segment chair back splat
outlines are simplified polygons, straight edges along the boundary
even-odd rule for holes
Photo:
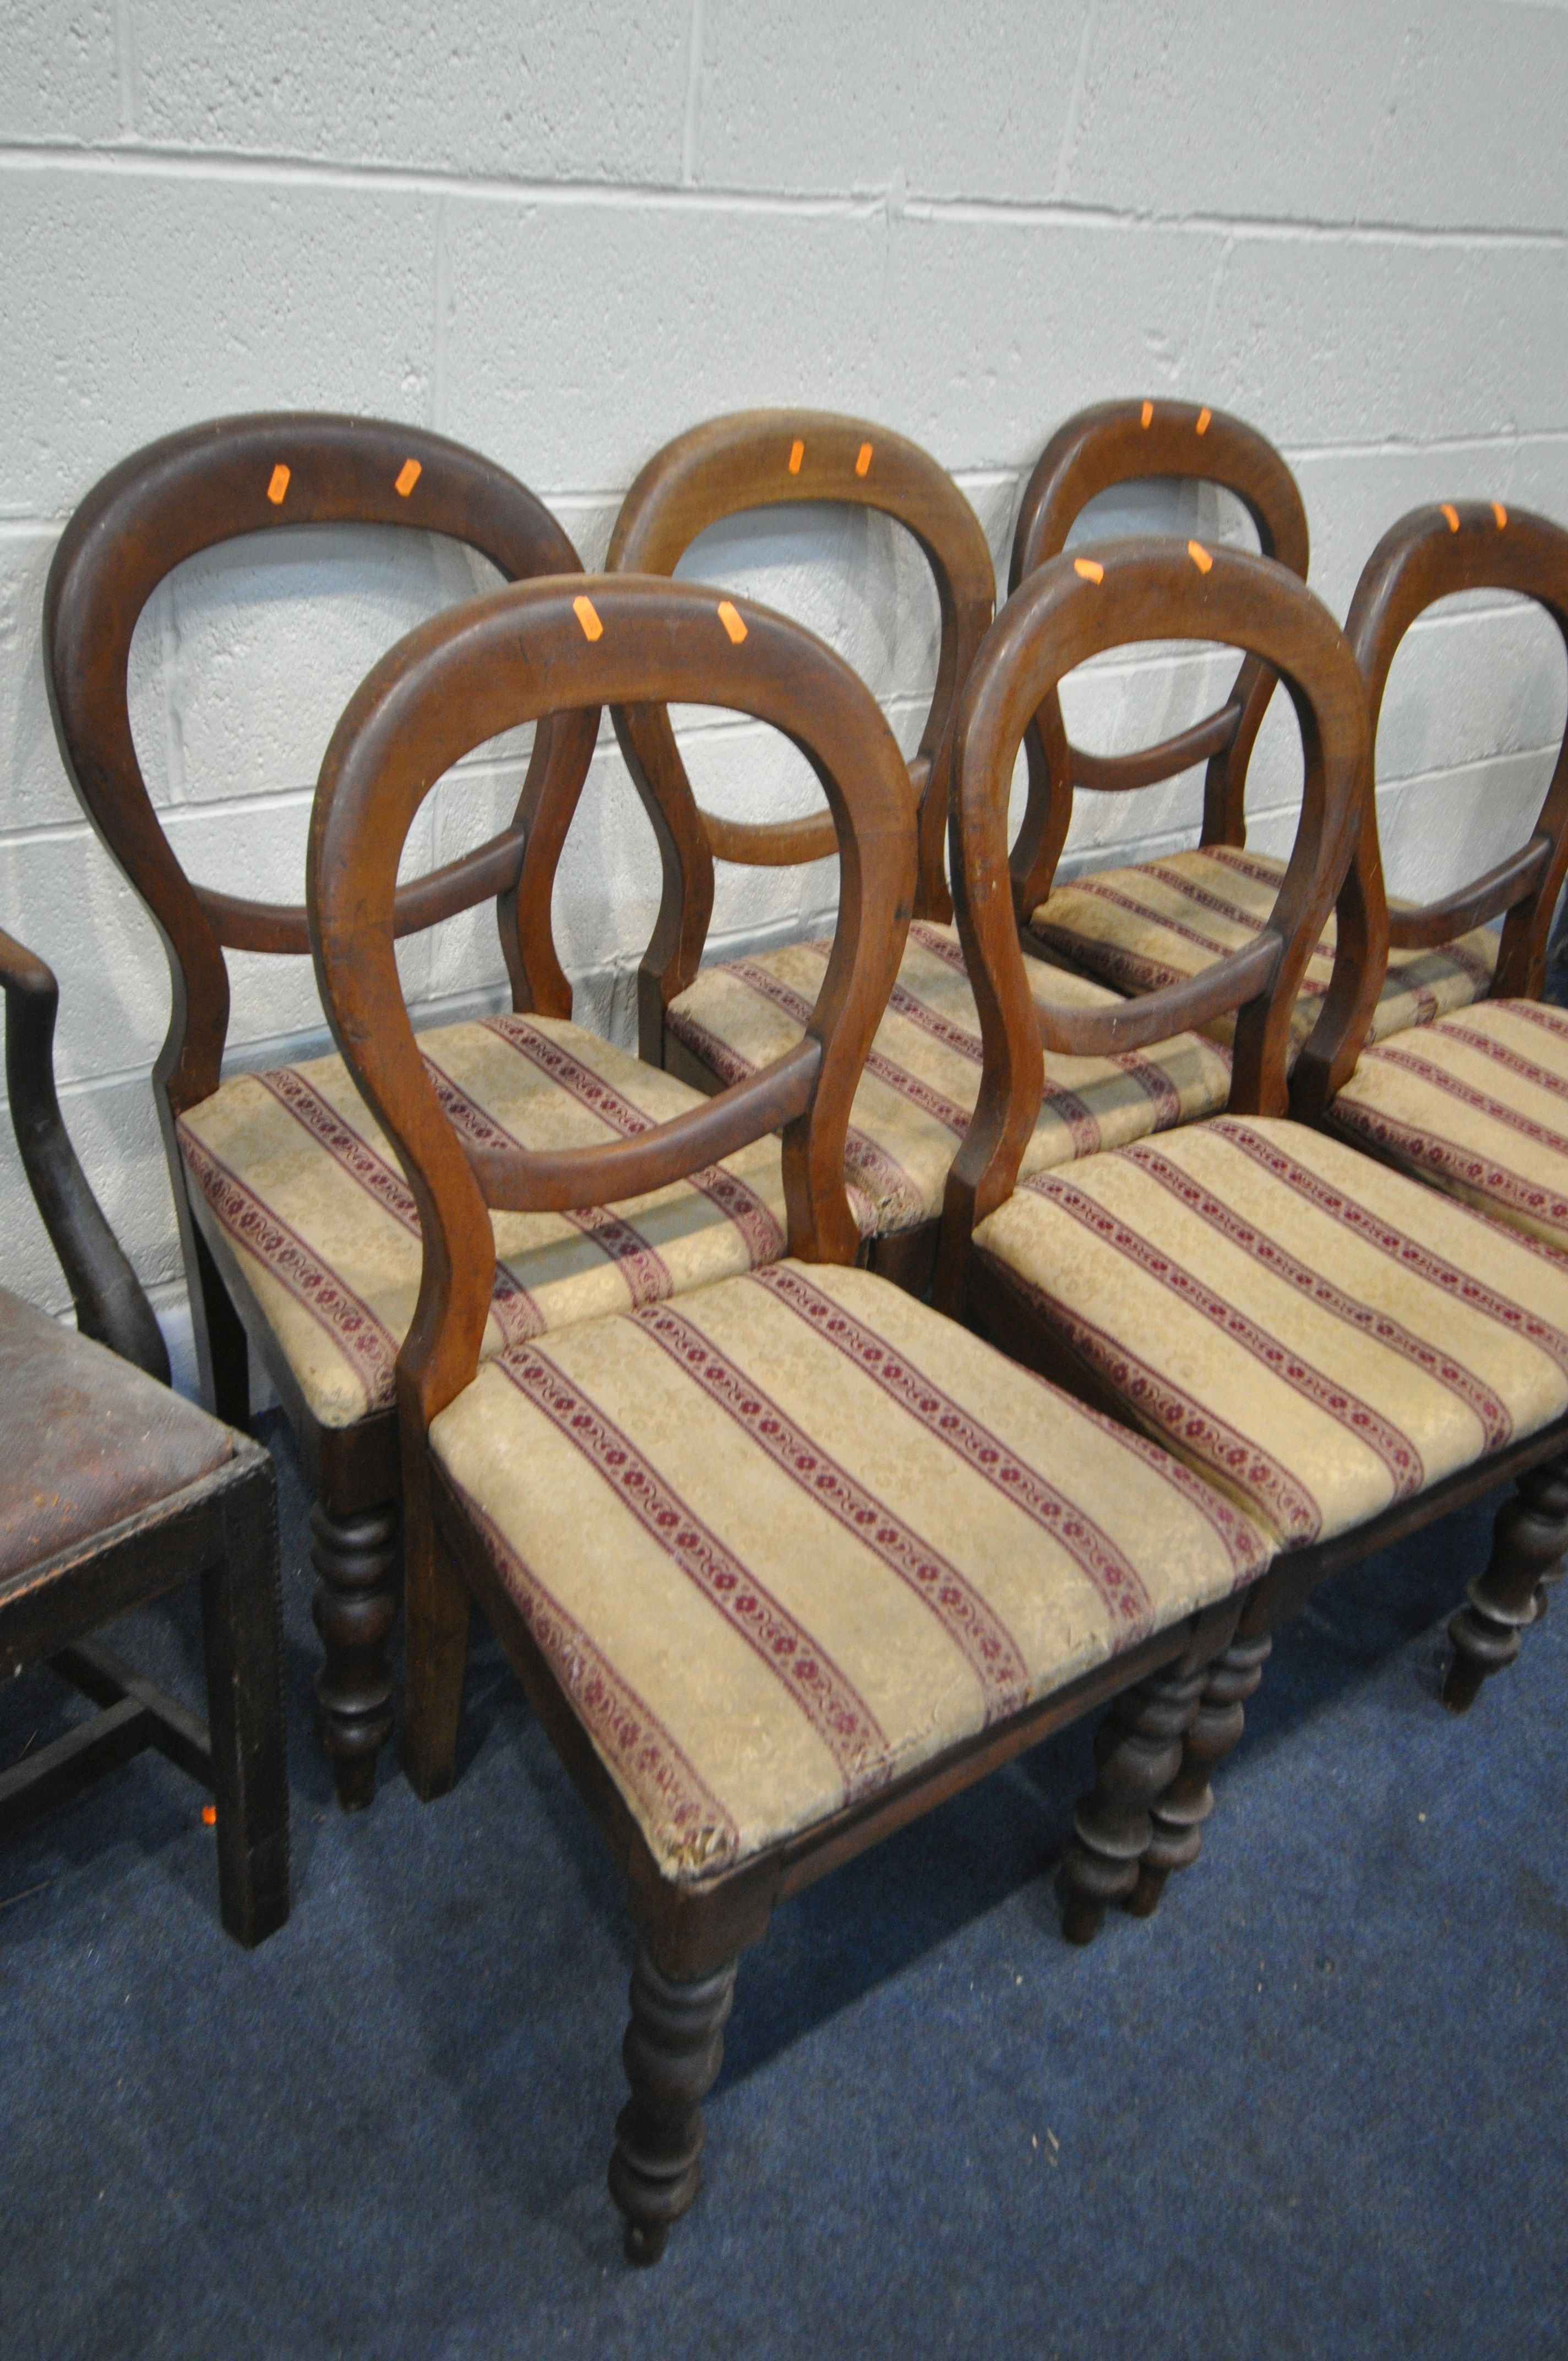
[[[419,1208],[425,1250],[420,1303],[399,1364],[400,1401],[424,1425],[474,1378],[490,1296],[496,1251],[487,1209],[583,1209],[610,1203],[683,1178],[783,1126],[789,1252],[808,1259],[853,1262],[860,1245],[843,1180],[845,1136],[856,1083],[904,950],[915,884],[915,832],[905,763],[866,688],[833,653],[782,616],[707,588],[625,575],[526,586],[452,610],[405,639],[368,676],[345,712],[323,764],[311,832],[309,896],[318,976],[340,1049],[406,1169]],[[838,932],[817,1005],[800,1045],[761,1073],[632,1139],[569,1152],[477,1148],[459,1140],[422,1066],[396,972],[391,928],[398,862],[410,828],[434,779],[476,743],[535,719],[602,704],[662,706],[670,700],[716,705],[784,730],[810,763],[827,796],[842,880]]]
[[[959,1300],[970,1231],[1013,1191],[1022,1150],[1036,1121],[1042,1083],[1040,1049],[1086,1053],[1130,1049],[1237,1010],[1231,1109],[1274,1115],[1286,1112],[1289,1017],[1301,974],[1354,855],[1368,757],[1365,699],[1351,652],[1331,616],[1288,569],[1266,558],[1226,549],[1194,554],[1160,539],[1104,543],[1033,572],[1000,615],[966,689],[956,741],[952,858],[959,932],[981,1023],[985,1070],[976,1114],[948,1184],[940,1277],[941,1301]],[[1005,875],[1008,790],[1020,741],[1031,720],[1073,667],[1111,648],[1151,639],[1220,641],[1238,647],[1284,682],[1298,715],[1304,757],[1303,798],[1294,847],[1269,919],[1251,942],[1196,975],[1109,1009],[1047,1009],[1030,997]],[[1344,1003],[1331,999],[1319,1020],[1321,1030],[1347,1021]],[[1052,798],[1070,800],[1071,784],[1058,775]]]
[[[1308,524],[1299,489],[1286,461],[1265,437],[1238,418],[1188,403],[1132,400],[1102,403],[1078,413],[1059,429],[1043,452],[1025,489],[1014,533],[1009,579],[1010,594],[1033,572],[1062,553],[1074,521],[1096,496],[1119,484],[1155,477],[1210,481],[1239,498],[1253,519],[1262,553],[1305,580],[1309,560]],[[1099,757],[1069,745],[1057,692],[1046,697],[1025,735],[1029,795],[1010,862],[1015,917],[1023,927],[1048,895],[1071,816],[1072,785],[1115,793],[1152,785],[1206,759],[1202,845],[1245,846],[1245,791],[1252,749],[1273,692],[1275,676],[1255,654],[1245,656],[1225,701],[1213,714],[1158,745],[1123,756]]]
[[[1541,998],[1552,919],[1568,867],[1568,736],[1566,730],[1545,797],[1529,840],[1484,874],[1425,906],[1388,908],[1376,818],[1375,776],[1369,774],[1366,821],[1338,907],[1338,950],[1331,991],[1349,993],[1351,974],[1360,983],[1354,1013],[1337,1031],[1337,1053],[1328,1063],[1314,1047],[1304,1049],[1292,1083],[1293,1108],[1304,1119],[1314,1121],[1353,1072],[1374,1017],[1390,949],[1414,951],[1442,945],[1507,913],[1489,998]],[[1362,570],[1345,631],[1365,681],[1373,763],[1383,699],[1395,655],[1413,622],[1438,599],[1477,589],[1512,591],[1533,599],[1553,619],[1568,653],[1568,532],[1547,519],[1497,503],[1475,501],[1421,508],[1404,516],[1383,537]]]
[[[929,565],[940,608],[940,644],[936,681],[916,757],[907,771],[919,811],[919,867],[915,916],[946,920],[952,908],[942,862],[953,722],[967,671],[992,617],[995,591],[990,548],[973,511],[944,469],[917,445],[874,423],[824,413],[759,410],[708,422],[674,441],[650,461],[629,491],[613,532],[607,563],[612,571],[669,575],[699,533],[729,515],[789,503],[826,502],[863,507],[888,515],[912,533]],[[715,859],[765,867],[803,863],[833,853],[837,843],[830,816],[762,824],[726,820],[698,808],[665,710],[644,706],[616,711],[617,733],[657,835],[664,868],[660,917],[640,974],[642,1055],[660,1063],[663,1009],[696,974],[713,912]]]

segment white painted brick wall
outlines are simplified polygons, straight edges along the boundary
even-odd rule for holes
[[[60,972],[60,1077],[80,1151],[147,1279],[176,1308],[178,1250],[146,1076],[167,1022],[168,979],[154,933],[82,821],[55,755],[38,653],[38,601],[58,529],[97,475],[141,442],[206,415],[269,405],[340,407],[426,423],[492,453],[550,501],[590,565],[600,560],[621,490],[658,443],[701,417],[752,402],[858,411],[924,441],[960,478],[1003,568],[1019,484],[1055,424],[1086,401],[1147,390],[1236,408],[1280,443],[1298,469],[1312,525],[1315,584],[1340,615],[1380,531],[1419,500],[1485,495],[1568,517],[1568,147],[1560,135],[1568,10],[1503,0],[1332,0],[1294,11],[1247,0],[581,0],[570,10],[529,0],[7,0],[0,93],[0,917]],[[148,780],[193,874],[296,898],[313,774],[336,712],[368,663],[404,630],[486,576],[444,546],[306,533],[198,559],[150,602],[135,645],[133,716]],[[1563,651],[1529,614],[1489,599],[1420,625],[1394,671],[1380,740],[1381,807],[1394,884],[1437,891],[1501,853],[1539,796],[1565,704]],[[934,606],[911,545],[882,522],[807,511],[718,528],[686,563],[795,611],[858,664],[912,746],[935,652]],[[659,877],[650,833],[607,736],[559,878],[555,920],[584,1019],[625,1037]],[[1190,719],[1227,672],[1214,658],[1129,655],[1104,663],[1069,690],[1069,716],[1087,744],[1130,745]],[[757,729],[693,715],[685,738],[702,794],[731,811],[800,809],[811,792],[792,752]],[[234,1056],[249,1063],[323,1033],[307,962],[236,961]],[[1068,860],[1101,864],[1191,839],[1199,789],[1194,776],[1136,799],[1083,799]],[[522,755],[511,744],[479,751],[429,803],[411,858],[445,861],[510,809]],[[409,992],[432,1016],[499,993],[504,972],[488,913],[404,947]],[[717,928],[731,942],[820,922],[835,891],[832,863],[802,873],[723,872]],[[12,1157],[0,1147],[4,1277],[44,1303],[64,1298]],[[1299,752],[1281,700],[1254,763],[1255,840],[1288,841]],[[1099,522],[1234,530],[1212,493],[1158,488],[1105,502]]]

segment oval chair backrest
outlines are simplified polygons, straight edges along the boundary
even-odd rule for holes
[[[494,1242],[488,1209],[569,1210],[617,1202],[684,1177],[783,1126],[789,1251],[818,1260],[852,1261],[860,1242],[844,1185],[844,1150],[851,1101],[902,957],[914,890],[916,838],[905,762],[871,694],[837,655],[798,626],[763,608],[658,577],[607,576],[519,586],[451,610],[405,638],[367,676],[343,716],[323,763],[313,816],[307,888],[318,980],[338,1046],[406,1170],[422,1223],[423,1265],[418,1309],[399,1362],[400,1400],[425,1423],[474,1377],[494,1280]],[[674,702],[708,704],[763,720],[786,734],[809,762],[828,797],[841,868],[840,906],[831,957],[805,1038],[781,1060],[664,1125],[607,1146],[555,1152],[472,1148],[460,1140],[424,1070],[397,978],[393,917],[397,867],[409,829],[433,781],[468,749],[502,730],[573,708]]]
[[[940,612],[940,645],[935,686],[910,777],[919,809],[920,866],[916,916],[946,918],[951,909],[943,861],[953,723],[963,682],[994,611],[995,577],[986,537],[969,502],[937,460],[905,438],[871,423],[824,413],[780,410],[743,412],[706,423],[667,444],[642,469],[622,505],[609,548],[609,570],[669,575],[698,534],[725,517],[776,505],[812,502],[858,506],[888,515],[912,533],[931,569]],[[692,982],[712,916],[715,858],[754,865],[789,865],[821,858],[836,849],[829,816],[762,824],[728,821],[698,809],[666,712],[646,708],[616,713],[617,732],[660,841],[665,882],[660,917],[643,967],[645,1006],[654,1016]]]
[[[955,752],[952,862],[959,932],[981,1018],[985,1066],[975,1115],[948,1182],[942,1253],[946,1285],[973,1225],[1010,1194],[1043,1094],[1042,1049],[1102,1055],[1140,1047],[1237,1009],[1231,1105],[1236,1112],[1285,1113],[1290,1015],[1302,974],[1354,855],[1367,762],[1367,723],[1362,683],[1347,642],[1328,612],[1289,570],[1250,552],[1201,550],[1202,566],[1177,543],[1154,538],[1096,544],[1033,573],[1004,607],[972,672],[960,713]],[[1032,999],[1005,879],[1008,793],[1019,744],[1031,717],[1072,668],[1113,647],[1154,639],[1216,641],[1244,649],[1283,679],[1299,718],[1304,759],[1303,797],[1293,850],[1270,917],[1253,941],[1197,975],[1108,1009],[1049,1009]]]
[[[1383,699],[1395,654],[1410,625],[1437,599],[1480,588],[1512,591],[1533,599],[1552,618],[1568,653],[1568,533],[1550,520],[1496,502],[1464,502],[1419,509],[1401,519],[1383,537],[1362,572],[1345,630],[1365,680],[1374,753]],[[1568,864],[1568,732],[1567,729],[1539,816],[1528,841],[1488,873],[1435,904],[1387,915],[1388,941],[1397,948],[1418,949],[1440,944],[1507,911],[1493,992],[1499,996],[1539,996],[1542,986],[1548,932]],[[1381,896],[1383,883],[1374,807],[1369,803],[1365,863],[1358,863],[1365,886]]]
[[[1197,405],[1144,399],[1103,403],[1078,412],[1051,437],[1025,488],[1013,542],[1009,589],[1064,551],[1072,525],[1094,497],[1121,483],[1163,477],[1212,482],[1243,501],[1257,532],[1261,552],[1305,580],[1309,560],[1309,531],[1299,488],[1281,455],[1257,431],[1237,418]],[[1275,685],[1271,673],[1251,654],[1245,658],[1226,699],[1212,715],[1157,745],[1122,756],[1094,757],[1069,744],[1057,694],[1047,697],[1025,736],[1029,796],[1011,857],[1015,913],[1023,925],[1048,894],[1071,813],[1071,800],[1057,792],[1060,782],[1113,793],[1153,785],[1206,759],[1202,843],[1245,845],[1245,797],[1247,764]]]
[[[304,906],[258,904],[192,884],[182,869],[152,803],[135,749],[128,706],[128,665],[137,620],[157,585],[185,559],[234,537],[306,524],[386,524],[451,536],[486,557],[508,578],[581,571],[573,544],[540,501],[511,476],[479,455],[419,428],[349,416],[286,413],[221,419],[176,434],[127,457],[91,491],[70,521],[51,564],[44,610],[45,674],[63,759],[84,809],[160,928],[175,981],[171,1026],[154,1079],[176,1115],[216,1090],[228,1019],[229,987],[225,949],[304,955],[311,949]],[[539,731],[512,827],[446,868],[407,886],[400,895],[399,931],[411,932],[496,895],[501,939],[518,1005],[569,1015],[571,995],[549,935],[550,881],[591,757],[598,716],[581,716],[562,730]]]

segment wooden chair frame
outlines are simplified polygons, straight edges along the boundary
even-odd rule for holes
[[[609,2178],[633,2260],[652,2263],[696,2191],[703,2133],[701,2103],[718,2070],[739,1952],[762,1938],[775,1905],[1158,1665],[1200,1672],[1231,1639],[1241,1601],[1233,1597],[1185,1620],[812,1829],[695,1887],[668,1883],[425,1443],[429,1422],[474,1378],[493,1257],[489,1205],[593,1205],[679,1176],[783,1122],[790,1253],[849,1263],[859,1245],[844,1191],[843,1140],[860,1071],[899,965],[916,884],[916,836],[905,763],[869,693],[837,656],[786,619],[713,590],[622,574],[585,585],[599,635],[586,640],[565,589],[528,585],[444,618],[404,642],[371,675],[343,719],[323,769],[311,840],[310,900],[321,985],[337,1035],[419,1197],[426,1248],[420,1307],[399,1363],[408,1527],[408,1618],[426,1663],[442,1670],[406,1717],[411,1775],[421,1794],[437,1794],[453,1776],[471,1598],[485,1610],[576,1785],[622,1867],[640,1941],[624,2056],[632,2096],[620,2119]],[[421,1071],[392,961],[391,908],[399,851],[430,776],[470,741],[574,696],[616,705],[698,701],[749,714],[788,733],[824,785],[844,878],[834,949],[804,1040],[773,1066],[635,1141],[560,1156],[483,1154],[456,1137]]]
[[[1025,488],[1014,533],[1009,577],[1010,595],[1033,572],[1062,553],[1074,521],[1095,497],[1117,484],[1157,476],[1211,481],[1240,499],[1253,520],[1263,553],[1305,581],[1309,561],[1309,529],[1299,489],[1282,456],[1255,430],[1232,415],[1186,403],[1134,400],[1103,403],[1080,412],[1058,431],[1040,456]],[[1276,685],[1269,670],[1252,654],[1245,656],[1224,703],[1206,719],[1153,747],[1116,757],[1093,756],[1069,744],[1057,692],[1048,694],[1024,735],[1029,792],[1009,863],[1016,923],[1026,931],[1033,913],[1048,895],[1070,821],[1074,786],[1117,794],[1153,785],[1207,759],[1201,844],[1245,845],[1245,793],[1251,752]],[[1055,948],[1048,954],[1057,964],[1071,965]]]
[[[1236,1745],[1277,1626],[1304,1604],[1317,1583],[1514,1477],[1519,1493],[1500,1511],[1491,1564],[1471,1587],[1470,1631],[1444,1695],[1462,1712],[1487,1674],[1511,1661],[1539,1606],[1541,1578],[1568,1547],[1568,1415],[1329,1542],[1281,1554],[1248,1593],[1233,1636],[1207,1665],[1159,1672],[1124,1694],[1099,1738],[1096,1787],[1079,1807],[1065,1866],[1064,1932],[1078,1943],[1091,1940],[1113,1900],[1151,1914],[1169,1874],[1198,1858],[1214,1768]],[[1025,721],[1070,665],[1111,641],[1093,623],[1128,556],[1128,544],[1102,544],[1091,555],[1104,568],[1099,585],[1085,584],[1064,557],[1030,577],[1003,610],[967,689],[955,751],[953,866],[959,932],[981,1016],[986,1073],[974,1121],[948,1187],[938,1298],[1014,1358],[1135,1432],[1127,1406],[970,1247],[973,1227],[1011,1193],[1038,1092],[1036,1041],[1051,1021],[1028,998],[1018,939],[1003,890],[1008,786]],[[1301,822],[1273,916],[1254,943],[1207,971],[1128,1004],[1157,1036],[1190,1021],[1196,991],[1225,978],[1218,1001],[1201,996],[1202,1017],[1238,1008],[1233,1113],[1285,1114],[1288,1017],[1300,971],[1367,835],[1362,816],[1371,774],[1371,716],[1353,651],[1324,609],[1282,569],[1253,556],[1218,550],[1207,576],[1187,580],[1181,634],[1245,645],[1284,681],[1297,708],[1307,762]],[[1350,937],[1310,1045],[1331,1071],[1365,1013]],[[1172,633],[1172,619],[1146,596],[1124,638]],[[1069,598],[1081,610],[1077,637],[1047,636],[1042,619]],[[1185,557],[1168,555],[1165,586],[1175,595]]]
[[[1365,822],[1338,907],[1338,950],[1330,991],[1355,994],[1331,1060],[1309,1044],[1292,1079],[1293,1112],[1315,1121],[1354,1071],[1376,1006],[1390,950],[1436,947],[1507,913],[1490,997],[1541,998],[1552,916],[1568,870],[1568,733],[1567,730],[1538,818],[1527,841],[1479,878],[1423,907],[1391,911],[1387,906],[1376,821],[1375,772],[1369,779]],[[1568,532],[1547,519],[1497,503],[1469,502],[1422,508],[1408,513],[1385,533],[1362,571],[1345,630],[1365,683],[1374,761],[1382,705],[1394,657],[1411,625],[1438,599],[1472,589],[1506,589],[1530,598],[1551,616],[1568,653]]]
[[[227,1931],[248,1949],[284,1924],[289,1909],[288,1795],[283,1730],[281,1610],[278,1567],[275,1472],[265,1450],[236,1434],[231,1456],[208,1475],[0,1579],[0,1680],[43,1662],[101,1709],[0,1776],[0,1838],[16,1832],[105,1772],[152,1746],[214,1795],[221,1918]],[[73,1294],[80,1334],[167,1383],[168,1354],[148,1300],[87,1183],[60,1115],[50,1051],[59,990],[48,966],[8,936],[0,933],[0,982],[6,1002],[6,1071],[12,1117],[27,1179]],[[210,1728],[92,1636],[101,1625],[192,1579],[200,1582]],[[82,1348],[42,1315],[1,1295],[8,1328],[45,1382]]]
[[[807,501],[861,507],[890,516],[915,537],[930,568],[938,598],[941,631],[937,677],[916,757],[907,768],[918,811],[918,872],[914,916],[945,920],[952,914],[943,856],[953,728],[959,696],[994,610],[994,574],[989,546],[975,513],[945,470],[916,445],[874,423],[825,413],[780,410],[742,412],[703,423],[667,445],[642,469],[622,504],[609,547],[608,570],[668,576],[700,533],[731,514]],[[658,839],[664,879],[659,917],[638,975],[641,1055],[707,1091],[718,1080],[664,1033],[664,1009],[695,981],[713,916],[715,859],[759,866],[789,866],[826,857],[838,849],[831,815],[762,824],[724,820],[698,807],[667,714],[661,707],[618,708],[613,717],[625,758]]]
[[[61,752],[84,810],[159,927],[170,964],[170,1027],[152,1077],[190,1280],[199,1361],[207,1400],[232,1426],[248,1417],[247,1335],[289,1412],[315,1495],[312,1548],[324,1660],[317,1680],[320,1727],[344,1806],[367,1804],[393,1716],[386,1643],[395,1615],[394,1573],[399,1462],[395,1411],[377,1411],[345,1428],[323,1427],[312,1412],[219,1225],[186,1177],[176,1120],[219,1088],[230,1001],[225,950],[303,956],[311,949],[304,906],[269,906],[191,884],[167,838],[137,763],[127,706],[127,664],[137,620],[157,584],[189,556],[240,535],[307,524],[383,524],[450,536],[483,555],[507,577],[580,573],[577,553],[547,511],[521,483],[478,455],[417,427],[334,415],[282,412],[219,420],[177,434],[126,458],[87,496],[66,528],[49,572],[44,615],[46,673]],[[549,932],[552,880],[595,744],[597,716],[585,711],[541,727],[512,823],[482,846],[399,891],[394,925],[400,937],[492,898],[516,1009],[570,1016],[571,995]]]

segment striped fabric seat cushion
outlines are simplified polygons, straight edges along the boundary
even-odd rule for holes
[[[977,1249],[1140,1422],[1249,1508],[1285,1548],[1328,1539],[1551,1422],[1568,1406],[1568,1262],[1338,1141],[1288,1121],[1224,1118],[1030,1181],[976,1231]]]
[[[324,1426],[344,1426],[392,1402],[394,1361],[416,1304],[422,1260],[417,1213],[400,1165],[336,1056],[234,1080],[181,1120],[180,1136],[188,1173],[217,1217],[313,1412]],[[691,1179],[615,1207],[566,1214],[499,1213],[493,1216],[499,1266],[484,1348],[487,1355],[567,1323],[657,1300],[772,1261],[785,1250],[786,1223],[780,1143],[765,1138]],[[425,1032],[421,1047],[443,1103],[462,1134],[478,1145],[520,1142],[533,1148],[591,1145],[633,1135],[703,1102],[699,1093],[565,1020],[504,1015]],[[872,1227],[871,1207],[850,1192],[863,1234]]]
[[[1349,1137],[1534,1237],[1568,1252],[1568,1011],[1525,1001],[1490,1001],[1435,1023],[1415,1041],[1398,1041],[1366,1051],[1329,1113],[1328,1122]]]
[[[974,1109],[983,1064],[979,1022],[955,928],[918,922],[912,926],[898,980],[856,1097],[846,1159],[850,1179],[873,1203],[881,1236],[906,1231],[939,1217],[947,1177]],[[1022,1166],[1025,1172],[1055,1167],[1223,1109],[1230,1091],[1230,1058],[1221,1048],[1188,1032],[1151,1049],[1105,1058],[1047,1057],[1045,1100]],[[831,944],[806,942],[706,970],[667,1010],[668,1028],[712,1073],[729,1082],[757,1071],[796,1042],[816,1002]],[[1025,962],[1037,999],[1092,1007],[1115,1002],[1118,994],[1036,961]]]
[[[822,1820],[1257,1575],[1270,1552],[1254,1523],[1165,1454],[1078,1405],[874,1274],[784,1261],[754,1274],[508,1349],[432,1424],[430,1441],[505,1585],[669,1879],[694,1883]]]
[[[1190,977],[1248,940],[1268,917],[1286,864],[1272,857],[1237,848],[1215,847],[1177,853],[1136,867],[1091,874],[1058,889],[1034,913],[1029,930],[1047,950],[1070,959],[1124,992],[1142,993]],[[1380,1040],[1486,997],[1496,967],[1498,937],[1485,927],[1435,950],[1393,952],[1368,1038]],[[1332,972],[1336,924],[1332,917],[1308,967],[1292,1021],[1294,1048],[1299,1050],[1313,1027]],[[1227,1016],[1209,1028],[1217,1039],[1232,1038],[1234,1018]]]

